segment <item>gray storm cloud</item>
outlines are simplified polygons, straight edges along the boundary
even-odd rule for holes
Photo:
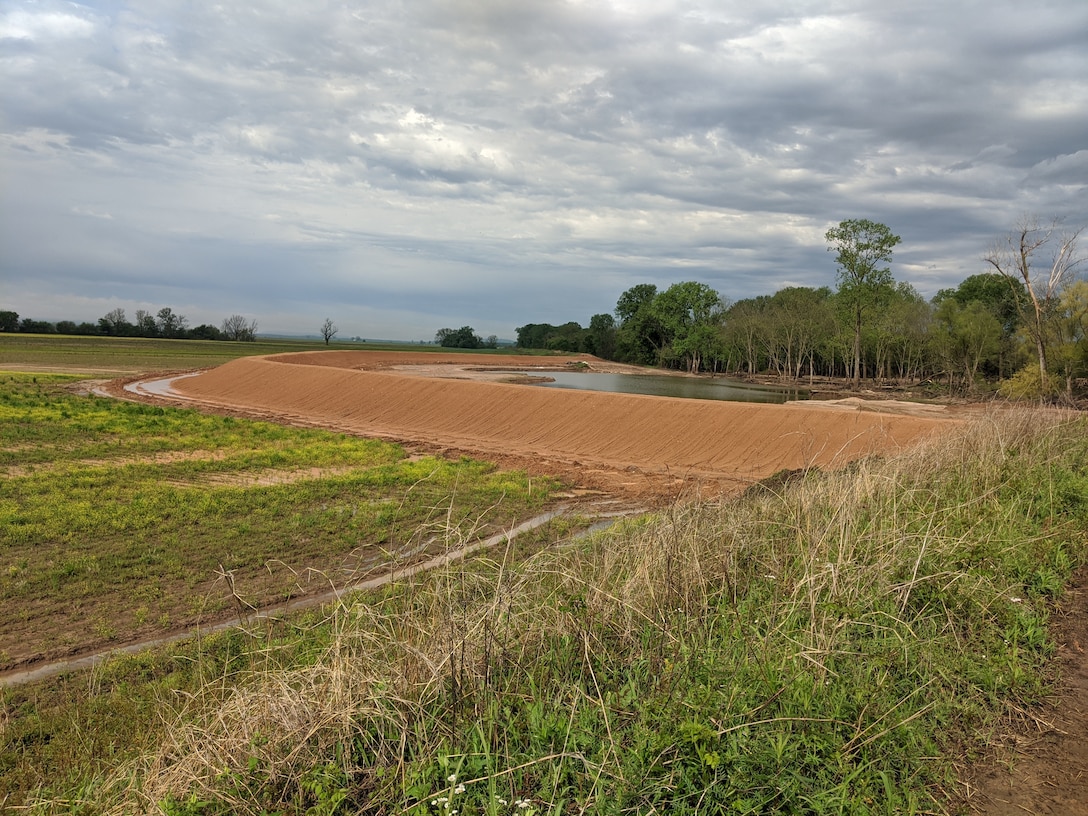
[[[835,271],[821,238],[828,225],[853,216],[883,221],[904,237],[893,272],[926,295],[981,270],[980,256],[1024,211],[1084,221],[1088,159],[1088,6],[1078,0],[1059,0],[1025,14],[1023,4],[882,2],[764,3],[423,0],[361,4],[246,2],[195,4],[174,0],[86,3],[14,0],[0,14],[0,68],[2,72],[0,269],[4,307],[45,319],[95,319],[113,307],[169,306],[200,323],[240,311],[258,318],[263,331],[310,332],[330,313],[346,334],[419,340],[450,324],[509,338],[522,323],[580,321],[612,309],[619,294],[634,283],[700,280],[732,299],[773,292],[780,285],[832,285]]]

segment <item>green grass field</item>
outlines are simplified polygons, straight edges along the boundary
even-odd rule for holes
[[[0,616],[0,671],[20,662],[153,634],[221,615],[238,604],[255,607],[349,583],[399,560],[404,552],[429,553],[425,542],[435,524],[460,523],[497,504],[487,521],[488,531],[524,515],[548,498],[544,485],[532,495],[525,475],[501,473],[480,462],[409,457],[398,445],[276,425],[67,394],[59,376],[0,374],[0,551],[3,555],[0,589],[8,603]]]
[[[407,344],[384,344],[334,341],[328,346],[319,341],[284,339],[243,342],[19,334],[0,333],[0,372],[15,365],[21,370],[34,369],[45,371],[59,370],[103,376],[162,371],[175,371],[219,365],[239,357],[319,350],[388,350],[437,353],[453,351],[485,355],[510,353],[512,349],[450,350],[431,345]],[[517,350],[518,354],[550,354],[542,351]]]
[[[469,539],[503,529],[547,504],[553,484],[472,460],[411,456],[398,445],[331,433],[80,395],[73,388],[80,375],[0,371],[0,598],[0,669],[162,635],[273,603],[328,591],[444,550],[451,545],[450,531]],[[5,344],[5,360],[31,367],[128,371],[214,364],[222,343],[99,341],[70,343],[68,338],[32,338],[33,353],[21,357],[17,345]],[[70,682],[64,679],[5,693],[3,725],[9,742],[0,761],[0,800],[55,778],[56,768],[77,769],[99,762],[91,754],[59,761],[55,755],[27,756],[25,736],[42,722],[39,706],[24,702],[44,694],[44,708],[63,722],[79,717],[51,691]],[[243,352],[298,350],[298,345],[237,344]],[[74,696],[91,711],[100,710],[104,697],[79,693]],[[108,718],[95,729],[106,740],[121,722]]]

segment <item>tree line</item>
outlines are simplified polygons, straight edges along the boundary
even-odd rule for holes
[[[1080,232],[1026,218],[982,258],[989,270],[966,278],[958,287],[941,290],[928,302],[907,282],[895,280],[888,265],[901,239],[884,224],[861,219],[843,221],[824,235],[837,267],[837,287],[787,287],[773,294],[731,301],[701,282],[685,281],[660,290],[653,284],[637,284],[620,295],[613,314],[595,314],[585,328],[575,321],[560,325],[528,324],[517,329],[517,347],[589,353],[620,362],[735,375],[770,374],[795,380],[819,377],[911,383],[940,382],[954,392],[969,393],[999,381],[1010,396],[1072,394],[1088,375],[1088,282],[1078,275],[1085,257],[1077,252]]]
[[[256,339],[257,322],[235,314],[224,319],[220,326],[203,324],[190,328],[186,317],[175,312],[168,306],[153,314],[144,310],[137,310],[133,322],[127,319],[125,309],[115,308],[94,323],[63,320],[55,323],[27,318],[20,318],[16,311],[0,310],[0,332],[9,332],[128,337],[217,340],[252,342]]]
[[[439,329],[436,333],[434,341],[436,345],[447,348],[480,349],[496,349],[499,344],[498,338],[495,334],[485,338],[478,335],[471,326],[464,326],[458,329],[445,328]]]

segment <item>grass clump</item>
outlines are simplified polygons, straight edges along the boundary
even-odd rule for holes
[[[946,809],[955,794],[956,763],[1007,712],[1036,703],[1044,691],[1048,611],[1088,544],[1088,425],[1083,418],[1044,412],[995,412],[900,457],[862,462],[842,472],[808,474],[732,501],[685,506],[627,522],[586,540],[536,553],[525,559],[483,558],[415,577],[367,597],[347,599],[298,637],[321,648],[267,644],[251,671],[203,689],[174,707],[162,746],[102,779],[71,808],[84,813],[252,814],[765,813],[926,813]]]

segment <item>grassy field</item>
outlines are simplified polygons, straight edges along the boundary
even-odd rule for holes
[[[79,375],[0,371],[0,598],[0,669],[166,634],[273,603],[329,591],[448,548],[498,530],[531,515],[548,502],[553,484],[476,461],[411,456],[398,445],[335,434],[92,397],[73,390]],[[161,723],[151,708],[132,720],[133,695],[73,694],[69,683],[85,687],[87,680],[64,678],[27,689],[6,690],[2,709],[5,744],[0,760],[0,802],[58,778],[60,768],[78,777],[121,753]],[[189,366],[215,363],[201,352],[228,344],[113,341],[69,344],[65,337],[34,343],[35,353],[21,358],[6,344],[7,361],[45,368],[135,370],[176,367],[188,354]],[[40,732],[44,721],[62,730],[97,711],[105,718],[76,737],[89,751],[65,754],[65,739]],[[237,344],[247,350],[271,351],[257,344]]]
[[[301,617],[111,661],[94,672],[3,692],[0,776],[11,805],[29,797],[33,813],[164,813],[172,816],[366,814],[921,814],[956,811],[963,763],[984,749],[992,729],[1013,712],[1030,711],[1046,693],[1050,613],[1072,571],[1088,555],[1088,421],[1080,415],[1011,410],[993,412],[920,449],[835,472],[795,474],[726,502],[683,505],[566,542],[559,531],[362,594]],[[445,463],[458,474],[395,526],[409,540],[433,533],[448,547],[477,526],[475,511],[432,513],[477,483],[482,506],[512,495],[515,512],[536,506],[536,488],[494,485],[518,478],[472,463]],[[175,412],[207,427],[171,461],[143,462],[136,467],[205,466],[185,451],[225,450],[233,462],[251,447],[272,458],[296,445],[359,445],[359,473],[419,464],[355,440],[305,433],[289,445],[261,444],[262,435],[296,432]],[[99,466],[106,454],[96,448],[72,457],[82,433],[60,431],[78,408],[55,384],[9,376],[6,388],[40,413],[56,402],[55,430],[9,446],[28,452],[57,439],[36,463],[11,462],[5,482]],[[329,550],[342,554],[342,517],[372,485],[337,494],[337,475],[311,510],[328,529]],[[109,432],[151,459],[155,428],[137,411]],[[206,537],[244,543],[236,528],[252,522],[225,500]],[[39,484],[3,505],[5,512],[30,512]],[[214,502],[215,486],[179,488],[187,500]],[[277,510],[267,529],[285,541],[295,532]],[[417,484],[402,483],[388,494],[409,505]],[[147,517],[170,520],[169,502],[150,502]],[[104,538],[111,549],[130,537],[121,529]],[[225,486],[258,497],[265,487]],[[131,450],[112,465],[130,467]],[[129,594],[149,579],[129,579]]]
[[[955,812],[962,763],[983,749],[991,729],[1012,712],[1030,711],[1044,695],[1051,606],[1088,547],[1088,432],[1084,419],[1007,411],[903,457],[860,463],[845,473],[811,473],[722,504],[676,507],[566,546],[476,559],[368,594],[346,598],[324,614],[272,632],[221,636],[189,651],[122,659],[94,673],[94,697],[15,735],[25,752],[68,757],[81,742],[101,744],[102,710],[163,722],[153,738],[114,729],[115,768],[76,774],[43,790],[42,813],[295,814],[731,813],[912,814]],[[26,703],[9,693],[9,710]]]
[[[21,370],[80,372],[88,375],[107,376],[158,371],[174,371],[218,365],[240,357],[317,350],[394,350],[420,352],[446,352],[451,350],[430,345],[333,342],[327,346],[320,341],[286,339],[240,342],[20,334],[0,333],[0,372],[16,366]],[[509,353],[510,349],[472,351],[484,355]],[[518,350],[519,354],[541,354],[546,352]]]
[[[408,457],[397,445],[269,424],[72,395],[63,390],[64,378],[25,374],[0,375],[0,551],[3,555],[0,590],[8,602],[0,616],[0,670],[21,662],[159,633],[213,618],[238,607],[257,606],[350,583],[400,560],[405,552],[427,553],[435,525],[457,524],[497,504],[487,521],[488,530],[523,516],[548,498],[546,484],[533,493],[524,474],[506,474],[480,462]]]
[[[322,342],[298,340],[240,342],[46,335],[0,333],[0,370],[14,366],[48,371],[57,369],[105,376],[156,371],[171,371],[218,365],[237,357],[322,349],[327,347]],[[327,348],[365,348],[365,344],[351,343],[334,343]]]

